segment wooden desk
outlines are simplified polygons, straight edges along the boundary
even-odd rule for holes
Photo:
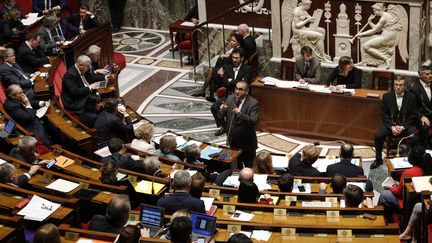
[[[384,160],[388,168],[388,170],[391,176],[395,181],[399,181],[402,174],[407,168],[401,169],[395,169],[392,164],[390,160],[391,159],[394,157],[386,157]]]
[[[53,84],[51,79],[50,78],[55,70],[55,68],[47,68],[43,66],[39,68],[40,73],[45,73],[49,74],[45,77],[43,77],[39,76],[35,78],[34,83],[34,91],[37,99],[40,100],[48,100],[52,99],[53,95],[51,94],[51,90],[53,90]],[[57,57],[51,57],[53,56],[49,57],[50,61],[50,63],[53,67],[57,66],[60,59]]]
[[[0,223],[3,227],[0,227],[0,241],[3,242],[7,243],[20,242],[25,242],[24,225],[24,221],[22,216],[17,216],[19,215],[12,216],[0,215]]]
[[[337,139],[351,142],[357,144],[362,144],[373,145],[374,134],[381,124],[381,109],[380,111],[381,100],[376,98],[366,98],[367,93],[376,93],[382,95],[383,91],[363,89],[356,89],[356,94],[352,96],[319,93],[311,91],[287,88],[280,88],[273,86],[264,86],[261,82],[255,81],[252,85],[252,95],[260,102],[260,121],[257,127],[257,130],[268,132],[309,137],[316,139],[327,139],[332,140]]]

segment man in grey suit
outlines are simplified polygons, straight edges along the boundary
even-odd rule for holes
[[[301,83],[306,83],[304,82],[313,83],[320,83],[320,64],[319,60],[315,57],[313,56],[313,52],[311,48],[309,46],[305,46],[301,48],[301,57],[297,57],[295,60],[295,67],[294,74],[295,80],[300,82]]]
[[[249,84],[244,81],[239,81],[236,85],[234,94],[229,96],[228,97],[225,103],[220,106],[220,112],[226,116],[227,126],[227,144],[235,148],[238,148],[242,150],[241,154],[238,158],[238,167],[243,169],[243,165],[251,168],[256,154],[257,144],[257,140],[255,128],[259,120],[259,106],[258,101],[251,96],[249,96]]]

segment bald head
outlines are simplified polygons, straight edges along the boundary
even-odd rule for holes
[[[239,181],[242,182],[253,182],[253,178],[254,174],[253,170],[250,168],[247,167],[243,168],[240,172],[239,177]]]
[[[244,37],[248,35],[249,35],[249,27],[248,25],[243,23],[244,24],[240,24],[237,29],[237,34],[239,34],[243,36]]]
[[[354,154],[354,149],[352,144],[350,144],[346,143],[348,144],[343,144],[340,149],[340,155],[341,159],[352,159]]]

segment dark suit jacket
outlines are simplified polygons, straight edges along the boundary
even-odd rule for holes
[[[301,153],[297,153],[290,159],[289,164],[289,171],[292,175],[297,176],[321,176],[321,174],[318,170],[311,166],[301,161]]]
[[[123,227],[116,224],[115,223],[117,222],[110,222],[107,218],[106,216],[97,214],[95,215],[94,215],[90,222],[89,226],[89,230],[99,231],[104,232],[114,233],[116,234],[120,233],[120,232]]]
[[[339,75],[339,71],[338,67],[335,67],[335,68],[329,77],[326,82],[327,85],[333,84],[334,85],[346,85],[346,88],[361,88],[362,75],[362,71],[355,67],[353,67],[352,71],[350,71],[346,77]]]
[[[130,156],[126,155],[122,155],[117,152],[116,152],[109,156],[105,157],[100,160],[105,163],[109,161],[113,161],[118,167],[134,171],[145,172],[144,166],[142,160],[133,160]]]
[[[235,73],[234,71],[234,67],[231,63],[231,65],[226,65],[222,68],[224,69],[223,86],[225,86],[230,94],[234,92],[236,85],[237,82],[243,80],[249,83],[250,84],[252,80],[251,75],[251,69],[249,65],[243,64],[241,65],[236,77],[234,78]]]
[[[42,65],[50,63],[48,57],[44,56],[43,51],[39,48],[33,49],[33,50],[25,43],[27,42],[23,42],[19,48],[17,54],[17,58],[16,60],[26,73],[33,73],[37,71]]]
[[[165,208],[166,214],[170,215],[177,211],[181,209],[187,209],[190,211],[194,212],[205,213],[205,208],[204,203],[202,200],[192,197],[189,193],[185,192],[175,192],[169,196],[165,198],[162,198],[157,201],[157,206],[159,206]]]
[[[256,99],[249,95],[246,97],[242,106],[240,116],[237,117],[232,110],[235,108],[236,98],[234,95],[230,95],[226,100],[227,110],[226,114],[227,128],[229,130],[231,125],[231,130],[229,133],[227,138],[230,143],[229,144],[233,147],[242,149],[244,151],[255,151],[257,147],[257,140],[255,128],[259,121],[259,105]]]
[[[320,63],[318,59],[314,57],[313,58],[313,59],[309,61],[309,69],[308,73],[306,73],[305,66],[305,62],[303,57],[301,56],[302,57],[298,57],[295,59],[295,63],[294,76],[296,81],[303,79],[307,82],[315,83],[319,83],[320,81]]]
[[[383,125],[385,127],[388,129],[395,125],[401,125],[407,129],[414,125],[416,118],[417,113],[416,100],[415,95],[407,91],[404,92],[403,100],[402,103],[401,110],[398,109],[396,101],[396,92],[392,91],[387,93],[383,97],[381,106],[381,110]]]
[[[69,27],[70,27],[69,31],[74,35],[75,35],[79,34],[80,16],[78,13],[76,13],[66,17],[67,22],[71,24]],[[100,25],[99,21],[97,17],[98,16],[93,15],[93,19],[91,16],[88,16],[83,22],[83,29],[86,30],[93,28],[94,28]]]
[[[257,48],[256,47],[256,43],[254,38],[250,35],[249,35],[243,39],[241,44],[239,45],[244,49],[245,53],[245,58],[246,60],[255,53]]]
[[[9,156],[10,156],[21,161],[23,161],[27,163],[32,164],[39,161],[37,158],[33,157],[30,158],[25,156],[18,151],[16,146],[9,152]]]
[[[46,145],[50,145],[50,141],[49,137],[44,128],[40,120],[36,115],[36,111],[39,107],[39,101],[34,100],[30,101],[33,108],[27,108],[19,102],[9,98],[4,102],[3,107],[7,113],[11,116],[13,120],[26,129],[31,132],[38,138]]]
[[[432,117],[432,102],[428,97],[424,88],[419,79],[413,83],[413,85],[410,90],[416,97],[417,111],[416,115],[419,120],[422,116],[426,116],[430,118]]]
[[[327,177],[331,177],[336,173],[344,175],[346,177],[355,177],[364,175],[363,168],[362,168],[351,163],[350,161],[346,160],[341,160],[341,161],[335,164],[327,166],[326,175]]]
[[[43,11],[46,9],[45,6],[45,0],[32,0],[32,4],[33,12],[35,12],[39,13],[39,16],[41,16]],[[66,4],[66,0],[51,0],[51,8],[56,7],[54,6],[59,6],[61,7],[61,11],[64,11],[67,5]]]
[[[19,70],[29,78],[29,74],[26,74],[22,68],[16,63],[11,66],[10,65],[6,63],[2,63],[1,65],[0,63],[0,73],[2,84],[6,89],[9,85],[14,84],[20,85],[20,87],[24,90],[28,89],[32,89],[32,82],[30,79],[26,79],[23,75],[20,74],[18,70]]]
[[[52,30],[52,31],[47,28],[43,26],[39,29],[40,41],[40,46],[42,50],[43,50],[45,55],[51,56],[53,55],[57,55],[59,48],[58,49],[57,46],[56,41],[60,41],[58,34],[57,35],[56,30]],[[54,52],[53,48],[57,48],[56,52]],[[51,37],[50,39],[50,35],[51,33]],[[49,31],[50,33],[47,32]]]
[[[93,91],[86,87],[84,85],[80,75],[75,65],[71,66],[64,76],[62,82],[62,91],[61,98],[64,105],[67,110],[76,113],[81,113],[86,99],[89,94],[92,94]],[[88,71],[84,75],[85,79],[86,77],[87,82],[91,84],[93,81],[93,76]]]
[[[95,122],[94,128],[98,129],[97,130],[97,136],[96,141],[99,143],[106,143],[113,137],[125,138],[129,135],[133,135],[133,126],[130,117],[126,117],[125,120],[126,124],[124,124],[120,118],[116,115],[105,111],[102,111],[98,116]]]
[[[80,114],[80,122],[81,122],[87,126],[91,128],[93,128],[96,120],[98,116],[98,113],[88,112],[85,111]]]

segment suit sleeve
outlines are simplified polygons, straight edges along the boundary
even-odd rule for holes
[[[246,65],[245,68],[245,72],[243,78],[243,80],[247,82],[249,84],[251,84],[252,80],[251,71],[251,67],[248,65]]]
[[[318,60],[316,63],[316,66],[314,68],[314,76],[310,78],[305,78],[306,83],[307,82],[314,83],[320,83],[321,72],[320,63]]]
[[[294,73],[294,77],[295,81],[297,81],[301,79],[302,79],[299,60],[296,60],[295,64]]]
[[[72,96],[77,97],[83,96],[89,94],[91,94],[91,90],[87,87],[82,87],[77,83],[81,81],[82,80],[77,80],[73,78],[78,78],[80,77],[75,77],[69,74],[66,74],[64,77],[63,84],[64,88],[66,88]]]
[[[361,82],[362,78],[361,71],[355,68],[352,70],[352,74],[353,82],[351,83],[346,85],[346,88],[351,88],[349,89],[356,88],[361,88]]]
[[[415,102],[415,98],[414,95],[412,95],[409,103],[409,107],[406,107],[405,109],[405,113],[409,113],[408,117],[405,118],[402,124],[402,126],[406,129],[410,128],[414,123],[416,119],[417,109]],[[407,100],[408,98],[410,96],[407,96]],[[408,112],[409,111],[411,112]]]
[[[0,69],[0,75],[4,82],[5,82],[8,84],[15,84],[20,85],[22,89],[32,88],[32,84],[31,81],[23,78],[21,79],[16,75],[14,74],[12,70],[8,69]]]
[[[251,104],[251,108],[248,114],[245,114],[241,112],[239,116],[239,119],[247,124],[252,127],[254,127],[258,124],[259,120],[259,106],[258,102],[253,102],[255,103]]]
[[[30,108],[23,108],[22,110],[20,106],[14,106],[14,107],[7,109],[6,107],[6,110],[13,119],[20,124],[28,124],[32,123],[35,119],[36,115],[36,111],[34,109]]]
[[[45,56],[44,55],[42,50],[35,48],[34,51],[35,54],[34,55],[30,49],[29,52],[30,53],[25,53],[25,56],[22,58],[26,59],[26,63],[33,64],[31,65],[37,64],[37,68],[38,68],[44,64],[48,64],[49,62],[49,58]],[[40,57],[37,56],[39,55]]]
[[[388,101],[389,97],[388,94],[384,94],[383,99],[381,105],[381,112],[383,124],[386,128],[390,129],[393,124],[392,123],[391,114],[391,110],[389,106]]]
[[[90,23],[89,24],[90,28],[94,28],[100,25],[98,18],[96,15],[92,15],[94,16],[90,16],[89,19]]]
[[[24,187],[27,183],[29,180],[29,179],[26,175],[22,175],[18,177],[18,186],[20,187]]]

